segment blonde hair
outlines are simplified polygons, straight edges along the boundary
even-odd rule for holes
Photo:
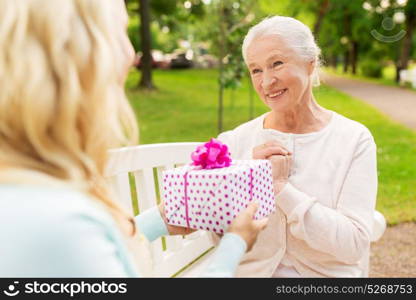
[[[138,135],[137,125],[134,114],[126,98],[116,57],[123,50],[114,33],[113,20],[114,0],[0,0],[0,164],[23,170],[19,180],[23,183],[31,182],[33,171],[48,175],[51,180],[57,179],[87,193],[98,200],[107,207],[125,231],[126,220],[132,223],[132,216],[120,208],[111,198],[109,189],[104,179],[108,148],[135,143]],[[0,183],[5,178],[0,176]]]

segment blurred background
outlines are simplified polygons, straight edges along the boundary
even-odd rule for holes
[[[385,215],[389,226],[382,239],[372,245],[370,277],[416,277],[416,176],[416,0],[221,0],[125,0],[131,20],[127,31],[137,53],[135,64],[127,80],[127,94],[136,112],[140,129],[140,140],[141,144],[190,141],[205,141],[223,131],[231,129],[268,111],[253,90],[241,54],[242,40],[250,27],[267,16],[278,15],[292,16],[310,26],[322,51],[321,86],[314,90],[315,97],[321,105],[362,123],[370,129],[378,146],[379,191],[376,208]]]

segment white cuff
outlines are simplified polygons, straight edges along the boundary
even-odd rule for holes
[[[297,206],[301,204],[306,202],[307,203],[313,202],[313,201],[309,196],[304,193],[300,191],[291,184],[288,181],[280,193],[276,196],[277,200],[277,204],[283,211],[286,215],[288,217],[290,216]]]

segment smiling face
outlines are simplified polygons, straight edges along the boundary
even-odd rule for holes
[[[311,86],[311,75],[314,67],[313,62],[308,62],[304,60],[291,48],[287,44],[283,39],[276,35],[268,35],[255,38],[247,49],[247,57],[246,61],[250,72],[253,84],[258,94],[265,104],[274,111],[284,112],[292,110],[303,103],[307,98],[305,93]]]

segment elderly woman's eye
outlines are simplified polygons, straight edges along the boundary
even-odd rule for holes
[[[259,69],[254,69],[250,72],[253,74],[255,74],[261,72],[261,70]]]
[[[276,61],[273,63],[273,67],[279,66],[283,64],[283,62],[281,61]]]

